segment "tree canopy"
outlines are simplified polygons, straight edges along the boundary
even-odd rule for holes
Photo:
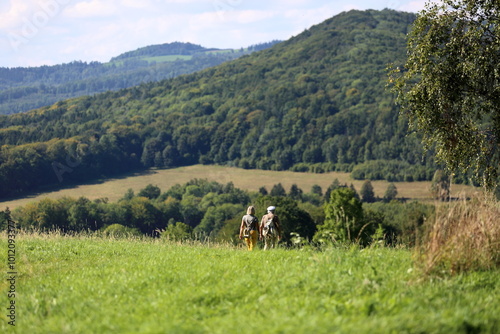
[[[398,100],[408,115],[413,128],[421,132],[428,147],[435,145],[437,157],[444,162],[452,172],[473,170],[478,181],[489,188],[496,186],[500,166],[500,2],[490,0],[481,1],[469,0],[443,0],[438,3],[431,3],[418,15],[408,39],[408,57],[405,65],[394,70],[395,89],[399,95]]]

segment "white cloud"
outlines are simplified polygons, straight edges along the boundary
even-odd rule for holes
[[[67,9],[65,15],[70,18],[92,18],[99,17],[114,16],[119,11],[117,6],[114,3],[114,1],[96,0],[90,0],[92,1],[79,2]]]
[[[254,23],[264,20],[271,19],[276,16],[277,13],[272,11],[256,10],[246,10],[242,11],[236,11],[235,14],[231,17],[231,21],[239,24],[243,24]]]
[[[142,9],[143,8],[147,8],[152,5],[150,1],[142,0],[122,0],[120,4],[126,7]]]
[[[396,9],[403,11],[412,12],[418,12],[424,9],[426,3],[430,1],[426,0],[420,0],[418,1],[411,1],[403,5]]]
[[[311,0],[277,0],[276,3],[289,7],[294,6],[294,7],[306,5],[311,2],[309,1]]]
[[[287,24],[292,27],[290,33],[289,37],[293,35],[297,35],[306,29],[312,26],[320,23],[329,18],[342,11],[347,10],[345,6],[342,7],[333,5],[325,5],[319,8],[303,9],[291,9],[284,12],[284,21],[289,23]]]
[[[22,19],[28,17],[30,12],[30,5],[29,1],[15,1],[11,2],[9,6],[4,7],[4,11],[0,12],[0,29],[9,29],[17,26],[22,24]]]
[[[277,14],[273,11],[255,10],[242,10],[234,9],[232,10],[228,10],[213,12],[207,12],[193,16],[190,21],[194,23],[200,19],[205,24],[213,24],[217,25],[222,24],[229,23],[237,25],[255,23],[264,20],[273,18]]]
[[[353,0],[346,2],[327,0],[111,0],[0,0],[0,66],[13,66],[38,65],[42,62],[53,64],[75,60],[94,61],[105,61],[121,53],[149,45],[177,41],[197,43],[207,47],[235,48],[276,39],[286,39],[303,31],[313,25],[318,24],[342,11],[353,9],[384,8],[394,3],[398,10],[417,11],[423,8],[424,0]],[[21,46],[14,49],[8,38],[14,33],[23,38]],[[35,29],[30,30],[28,25],[34,25]]]

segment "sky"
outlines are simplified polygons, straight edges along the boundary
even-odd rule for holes
[[[347,1],[329,0],[0,0],[0,67],[24,67],[59,64],[74,61],[93,61],[106,62],[122,53],[150,45],[177,42],[188,42],[208,47],[223,48],[238,48],[273,40],[285,40],[341,12],[356,9],[360,10],[389,8],[401,11],[417,12],[423,9],[426,0],[353,0]]]

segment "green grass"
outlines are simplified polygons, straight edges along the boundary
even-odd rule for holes
[[[421,279],[413,266],[410,251],[403,249],[328,249],[323,251],[278,249],[266,252],[259,250],[252,252],[228,246],[184,245],[147,240],[119,240],[88,237],[35,236],[20,234],[16,246],[19,277],[17,283],[17,333],[333,333],[493,333],[500,325],[500,271],[470,273],[443,280]],[[0,282],[2,309],[7,303],[7,281]],[[4,311],[0,316],[0,332],[10,331]],[[0,242],[1,249],[7,250],[7,238],[3,235]],[[6,251],[1,251],[0,261],[6,263]]]
[[[272,190],[273,185],[281,183],[288,192],[292,184],[296,184],[305,192],[309,192],[314,184],[320,185],[324,192],[336,177],[342,183],[353,184],[359,192],[364,181],[351,180],[349,173],[332,172],[320,174],[283,171],[249,170],[237,168],[211,165],[194,165],[170,169],[158,170],[152,169],[145,173],[125,175],[121,178],[107,179],[100,183],[87,184],[55,191],[42,193],[19,199],[0,202],[0,208],[9,207],[11,210],[46,197],[54,199],[66,196],[78,198],[84,196],[92,200],[105,197],[114,202],[121,198],[129,188],[133,189],[136,193],[150,183],[159,186],[162,191],[166,191],[175,184],[183,184],[194,178],[206,179],[223,183],[233,182],[236,187],[251,191],[258,191],[260,187],[265,186],[268,191]],[[430,200],[430,182],[397,182],[398,197],[410,198],[420,200]],[[383,197],[389,183],[385,181],[371,181],[376,196]],[[469,195],[475,190],[471,187],[460,185],[452,185],[452,197],[464,192]]]
[[[140,58],[143,60],[150,62],[150,63],[154,61],[155,62],[159,63],[166,62],[172,62],[178,60],[191,60],[193,56],[189,55],[169,55],[165,56],[147,57]]]
[[[106,63],[103,65],[109,66],[113,65],[118,66],[123,66],[126,61],[134,60],[137,61],[147,61],[150,63],[154,61],[155,62],[159,63],[168,62],[172,62],[178,60],[188,60],[192,59],[192,55],[165,55],[167,56],[143,57],[138,57],[130,58],[123,60],[118,60],[111,62]]]

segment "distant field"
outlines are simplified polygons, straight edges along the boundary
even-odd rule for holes
[[[221,50],[206,51],[205,54],[218,54],[231,53],[240,50],[234,49],[219,49]],[[242,49],[245,51],[248,51],[248,49],[246,48]]]
[[[147,57],[141,59],[150,62],[154,62],[152,61],[159,62],[172,62],[178,60],[188,60],[192,59],[192,56],[190,55],[167,55],[167,56]]]
[[[25,198],[9,201],[0,202],[0,208],[8,207],[12,209],[46,197],[52,198],[85,196],[90,199],[107,198],[111,201],[116,201],[123,196],[128,189],[133,189],[136,193],[147,185],[152,184],[160,187],[163,192],[176,184],[182,184],[194,178],[206,179],[223,183],[233,182],[236,187],[251,191],[257,191],[264,185],[269,192],[274,184],[281,183],[288,192],[292,184],[296,184],[305,192],[309,192],[314,184],[320,185],[324,192],[336,177],[342,183],[353,184],[359,192],[364,181],[351,180],[349,173],[332,172],[323,174],[303,173],[284,171],[249,170],[220,166],[195,165],[173,169],[157,170],[151,169],[145,173],[128,175],[120,178],[109,179],[100,183],[83,185],[51,192],[43,193]],[[398,197],[411,199],[430,200],[430,182],[395,182],[398,192]],[[383,197],[389,183],[385,181],[372,181],[376,196]],[[475,191],[473,187],[458,185],[452,185],[452,195],[456,196],[462,193],[468,194]]]

